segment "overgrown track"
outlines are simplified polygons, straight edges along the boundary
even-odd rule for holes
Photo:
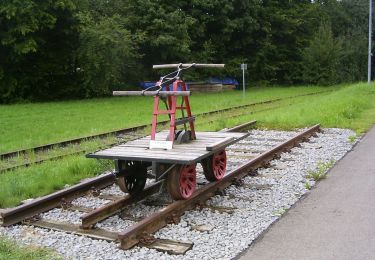
[[[78,144],[82,142],[99,138],[104,138],[110,136],[117,136],[131,133],[142,130],[150,126],[152,124],[143,124],[145,125],[134,126],[136,127],[125,128],[103,133],[81,137],[76,138],[59,142],[53,143],[48,144],[26,149],[11,151],[4,153],[0,154],[0,159],[2,160],[32,152],[35,153],[48,150],[57,147],[63,147],[72,144]],[[323,91],[305,94],[292,96],[284,98],[280,98],[264,101],[247,104],[208,112],[197,114],[195,116],[204,116],[211,115],[228,111],[238,109],[259,105],[272,103],[280,101],[285,100],[306,96],[317,95],[324,93],[331,92],[331,90]],[[170,121],[163,121],[159,123],[167,124]]]
[[[119,241],[122,249],[128,249],[139,243],[144,246],[150,247],[156,241],[160,241],[152,236],[153,233],[170,223],[177,223],[181,215],[188,210],[194,209],[196,207],[207,207],[204,202],[214,196],[223,192],[225,188],[231,185],[241,185],[241,179],[247,175],[252,174],[260,167],[266,167],[271,160],[278,157],[281,153],[289,150],[301,142],[306,141],[319,130],[319,124],[308,129],[283,142],[279,141],[277,146],[273,146],[264,152],[260,152],[255,156],[252,155],[256,149],[249,149],[246,142],[233,148],[228,147],[229,153],[234,154],[233,156],[247,158],[246,162],[241,164],[226,174],[224,178],[220,181],[206,184],[197,189],[193,196],[187,200],[176,201],[169,203],[156,212],[149,215],[140,220],[133,219],[136,223],[125,230],[121,230],[114,232],[95,227],[96,223],[121,212],[125,207],[141,201],[160,190],[161,182],[152,183],[145,189],[143,193],[137,196],[126,196],[119,198],[114,198],[111,202],[96,209],[79,209],[73,206],[71,209],[75,211],[79,210],[84,213],[81,217],[81,226],[67,224],[62,222],[39,219],[33,219],[27,222],[27,224],[44,228],[52,229],[112,241]],[[31,208],[26,204],[17,208],[17,210],[8,210],[1,213],[4,226],[16,223],[23,219],[32,215],[30,211],[21,218],[22,212],[21,208]],[[39,205],[37,210],[32,213],[36,214],[52,208],[52,203],[56,206],[64,206],[67,202],[78,196],[76,193],[74,196],[61,196],[59,202],[56,196],[53,202],[47,206]],[[100,193],[97,189],[107,185],[114,181],[113,175],[105,185],[100,184],[90,193],[98,197]],[[185,251],[193,245],[185,244]],[[257,142],[265,142],[265,139],[254,140]],[[244,151],[248,149],[245,156],[243,152],[235,153],[239,151]],[[43,198],[37,200],[43,205]],[[239,130],[238,128],[226,130],[228,131]],[[83,190],[78,192],[82,194]]]
[[[0,160],[7,160],[13,157],[21,156],[25,155],[29,153],[35,153],[46,152],[51,149],[58,147],[64,147],[69,145],[78,144],[84,141],[88,141],[100,138],[105,138],[110,136],[114,136],[118,137],[121,136],[127,141],[141,137],[142,136],[134,134],[138,131],[142,131],[151,125],[146,123],[145,125],[135,126],[137,127],[126,128],[104,133],[77,138],[56,143],[49,144],[28,149],[9,152],[0,154]],[[253,103],[229,108],[222,109],[214,111],[202,113],[196,116],[206,116],[243,108],[265,104],[268,104],[303,96],[316,95],[332,91],[324,91],[305,94],[284,98],[280,98],[276,99]],[[34,161],[27,161],[23,163],[10,166],[11,167],[0,168],[0,173],[3,172],[16,169],[22,167],[26,167],[33,164],[37,164],[45,162],[45,161],[61,159],[65,157],[70,155],[81,154],[88,151],[82,150],[71,152],[65,154],[54,156],[48,156],[47,158],[32,160]],[[272,108],[267,108],[253,112],[260,112],[274,109]],[[113,145],[117,144],[118,142],[106,144],[107,147]],[[166,125],[170,121],[164,121],[160,123]]]

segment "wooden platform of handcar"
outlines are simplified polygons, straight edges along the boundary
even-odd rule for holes
[[[226,147],[247,137],[250,133],[237,133],[215,132],[196,132],[197,139],[184,144],[174,144],[172,149],[168,150],[160,149],[149,149],[150,136],[135,140],[109,148],[85,155],[90,158],[115,159],[130,161],[139,161],[165,163],[182,164],[190,164],[198,162],[216,152],[222,150]],[[167,137],[168,133],[166,130],[156,134],[156,140],[165,141]]]

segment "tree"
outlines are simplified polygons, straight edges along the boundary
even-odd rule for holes
[[[44,1],[30,0],[10,0],[0,2],[0,54],[2,58],[0,60],[0,102],[9,102],[15,100],[57,98],[65,95],[66,88],[74,85],[74,66],[72,50],[77,43],[77,35],[75,32],[75,22],[73,17],[74,5],[71,0],[62,0],[56,1],[48,0]]]
[[[330,25],[325,23],[321,25],[311,41],[309,46],[303,51],[303,59],[302,76],[304,81],[311,84],[329,85],[339,82],[338,75],[340,57],[342,49],[342,45],[341,42],[334,39]]]
[[[136,71],[139,56],[133,43],[131,34],[123,25],[121,17],[117,15],[110,17],[105,16],[96,22],[89,13],[80,13],[79,17],[81,22],[80,37],[80,45],[78,51],[78,62],[76,70],[80,74],[83,84],[81,91],[85,97],[96,96],[110,95],[112,90],[123,86],[125,82],[132,78],[132,72]]]

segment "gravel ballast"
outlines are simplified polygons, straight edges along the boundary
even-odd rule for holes
[[[193,248],[184,255],[176,256],[143,247],[138,247],[125,251],[118,249],[118,243],[92,239],[86,237],[22,225],[16,225],[9,227],[0,227],[0,235],[4,235],[28,245],[44,246],[55,250],[64,257],[76,259],[232,259],[248,247],[252,242],[256,238],[306,193],[309,192],[309,188],[315,185],[315,181],[308,177],[311,173],[322,169],[326,172],[326,167],[341,159],[352,147],[353,143],[348,140],[356,133],[346,129],[323,129],[323,133],[319,133],[301,146],[293,148],[290,153],[283,153],[279,159],[271,161],[270,167],[257,170],[259,175],[244,177],[242,186],[230,186],[225,191],[225,195],[212,197],[207,203],[211,207],[186,212],[181,218],[180,224],[174,225],[169,225],[155,233],[154,237],[194,243]],[[233,145],[229,148],[240,149],[249,146],[254,150],[264,151],[296,135],[298,131],[288,132],[278,131],[252,130],[249,137],[237,144]],[[81,212],[64,210],[59,208],[40,215],[44,218],[78,224]],[[114,216],[96,225],[110,231],[119,232],[130,226],[133,222],[129,220]],[[129,214],[135,217],[147,216],[161,207],[139,204],[129,207]],[[74,205],[95,208],[109,202],[108,201],[87,196],[73,201]],[[247,161],[241,152],[228,152],[228,171]],[[106,188],[105,194],[120,195],[119,190],[115,187]],[[220,211],[216,208],[227,208],[228,210]]]

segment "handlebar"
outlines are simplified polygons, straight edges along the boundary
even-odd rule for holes
[[[153,69],[157,69],[172,68],[186,68],[190,67],[199,68],[224,68],[225,64],[197,64],[193,63],[189,64],[188,63],[184,64],[182,63],[178,63],[180,64],[169,64],[153,65]]]
[[[190,91],[113,91],[113,96],[160,96],[164,97],[169,96],[190,96]]]

